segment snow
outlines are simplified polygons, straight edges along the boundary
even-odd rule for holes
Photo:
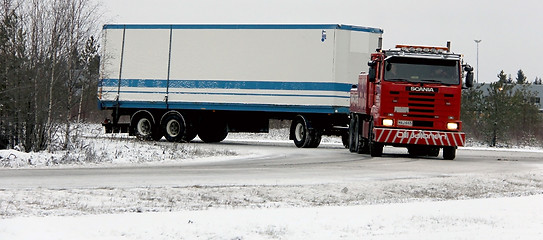
[[[435,176],[431,179],[390,179],[366,183],[308,184],[273,186],[268,185],[240,186],[193,186],[122,188],[109,187],[62,189],[43,188],[31,189],[12,189],[0,187],[0,239],[543,239],[543,167],[525,173]],[[268,153],[257,150],[234,150],[218,147],[203,147],[197,143],[140,142],[124,134],[103,134],[100,125],[81,125],[79,138],[68,151],[26,153],[14,150],[0,150],[0,166],[5,169],[133,166],[222,161],[244,157],[264,156]],[[230,134],[227,140],[231,142],[257,144],[263,141],[276,144],[290,144],[287,129],[275,129],[269,134]],[[500,152],[523,153],[543,153],[542,148],[499,148]],[[342,148],[340,138],[323,138],[322,145]],[[483,145],[474,145],[462,149],[484,151],[497,150]]]
[[[0,220],[0,239],[183,239],[541,239],[543,235],[543,195],[522,197],[468,200],[419,202],[371,205],[297,208],[249,209],[212,209],[200,211],[187,211],[148,213],[133,213],[75,216],[37,217],[21,217]]]
[[[235,152],[223,149],[198,148],[195,144],[189,143],[171,143],[163,141],[157,142],[143,142],[136,139],[125,134],[105,134],[101,125],[97,124],[83,124],[76,127],[74,131],[78,131],[79,138],[73,142],[68,150],[58,150],[50,152],[44,151],[27,153],[14,150],[0,150],[0,167],[21,168],[32,167],[69,166],[80,165],[98,165],[102,166],[140,164],[149,163],[182,162],[186,161],[203,160],[209,161],[213,157],[219,156],[223,158],[230,156],[237,156]]]

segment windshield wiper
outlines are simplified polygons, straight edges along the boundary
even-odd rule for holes
[[[413,82],[409,80],[404,78],[392,78],[390,79],[384,79],[387,81],[402,82]]]
[[[441,83],[441,81],[432,79],[422,79],[424,80],[420,80],[420,82],[424,82],[437,83]]]

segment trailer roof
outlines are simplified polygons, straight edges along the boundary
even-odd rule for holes
[[[383,29],[378,28],[338,24],[105,24],[102,29],[338,29],[356,31],[376,33],[383,33]]]

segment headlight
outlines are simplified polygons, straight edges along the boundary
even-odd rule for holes
[[[394,121],[392,120],[394,119],[383,119],[382,123],[383,123],[384,126],[393,126]]]
[[[447,123],[447,129],[452,130],[457,130],[458,128],[458,124],[456,123]]]

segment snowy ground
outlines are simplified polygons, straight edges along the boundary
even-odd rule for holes
[[[22,189],[5,188],[0,182],[0,239],[543,239],[543,174],[541,168],[528,172],[508,174],[484,174],[468,176],[461,175],[426,179],[399,179],[372,182],[367,184],[355,183],[270,186],[249,185],[245,186],[195,186],[179,187],[97,188],[55,189],[50,188]],[[147,143],[137,141],[123,134],[103,135],[99,126],[84,126],[80,140],[68,151],[56,151],[52,153],[23,153],[12,150],[0,150],[0,165],[6,169],[91,167],[100,166],[134,166],[193,162],[218,161],[245,156],[253,152],[238,152],[195,144]],[[285,143],[288,136],[286,130],[273,130],[272,134],[231,134],[229,141],[254,142],[264,141]],[[322,143],[342,147],[339,138],[325,138]],[[518,152],[543,152],[538,148],[506,150]],[[471,148],[494,150],[479,146]]]
[[[441,202],[420,202],[393,204],[300,208],[246,209],[213,209],[202,211],[185,211],[153,213],[134,213],[40,218],[36,217],[17,218],[0,220],[0,239],[418,239],[541,239],[543,235],[543,195],[526,197],[447,201]]]

